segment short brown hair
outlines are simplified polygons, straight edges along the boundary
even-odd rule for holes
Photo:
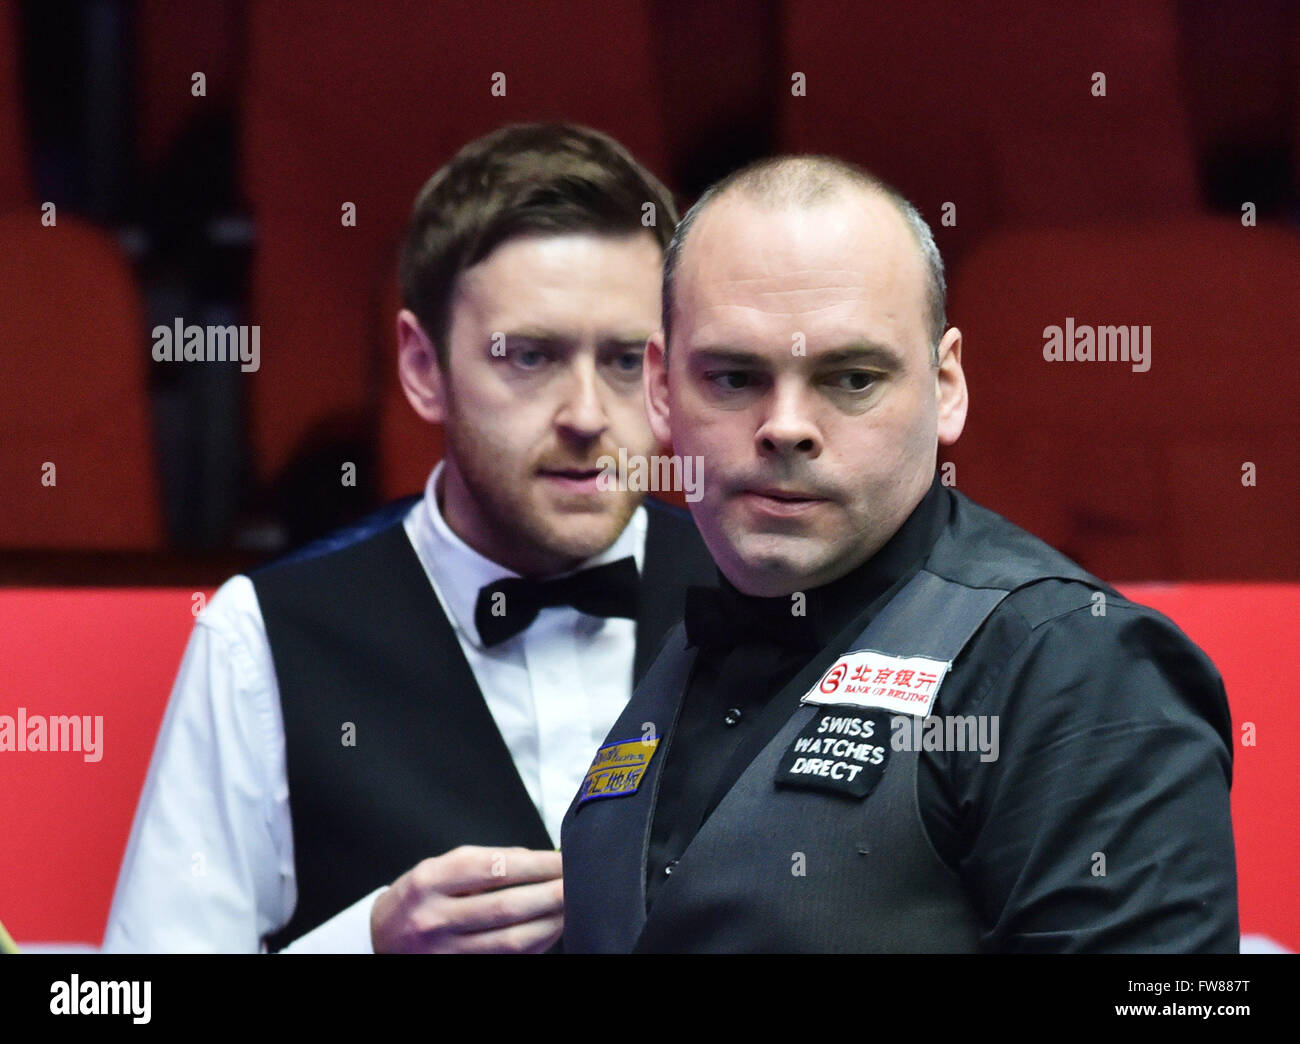
[[[678,217],[671,193],[612,137],[591,129],[562,122],[509,125],[466,145],[424,185],[416,199],[401,258],[400,275],[403,305],[413,312],[432,341],[441,367],[447,368],[451,302],[458,274],[486,257],[507,239],[530,232],[554,233],[589,232],[615,235],[651,231],[665,250],[676,227]]]

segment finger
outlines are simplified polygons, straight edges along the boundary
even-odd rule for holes
[[[458,952],[469,953],[542,953],[548,950],[559,940],[563,933],[563,915],[561,914],[513,926],[457,937]]]
[[[549,881],[539,883],[519,885],[448,900],[443,898],[445,919],[448,930],[460,934],[471,934],[547,918],[563,912],[563,889],[560,881]]]
[[[464,895],[477,893],[487,889],[554,880],[562,875],[562,862],[559,852],[519,848],[493,848],[478,846],[462,846],[430,861],[430,873],[423,882],[429,889],[448,895]]]

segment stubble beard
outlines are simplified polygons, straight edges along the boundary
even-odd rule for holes
[[[643,496],[623,491],[611,491],[600,494],[600,511],[547,508],[544,481],[536,472],[536,462],[531,460],[506,482],[502,478],[501,456],[488,444],[463,434],[467,429],[459,419],[450,415],[444,432],[449,466],[453,466],[470,499],[476,532],[459,535],[491,559],[523,575],[548,575],[566,571],[609,548],[619,538]]]

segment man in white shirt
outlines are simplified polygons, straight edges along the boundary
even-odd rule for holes
[[[686,584],[711,579],[712,566],[689,521],[630,489],[607,489],[599,458],[655,453],[641,392],[641,359],[647,337],[659,328],[662,251],[677,220],[670,194],[611,138],[566,124],[504,128],[467,146],[425,185],[415,205],[402,263],[403,308],[397,318],[400,378],[410,404],[424,420],[444,425],[446,450],[420,498],[391,506],[361,525],[222,586],[197,621],[162,726],[122,866],[104,943],[106,951],[542,952],[562,933],[560,822],[591,758],[679,610]]]

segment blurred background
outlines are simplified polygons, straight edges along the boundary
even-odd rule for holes
[[[1300,338],[1300,5],[1286,0],[1135,0],[1073,3],[843,3],[821,0],[533,0],[527,3],[7,0],[0,1],[0,583],[211,583],[421,487],[440,451],[438,433],[411,414],[395,378],[396,249],[416,190],[465,142],[509,121],[573,119],[613,133],[688,204],[715,178],[770,152],[826,151],[860,163],[897,185],[930,221],[950,270],[949,320],[963,329],[972,416],[947,473],[955,485],[1112,580],[1300,580],[1293,519],[1300,502],[1296,345]],[[1151,368],[1043,360],[1043,329],[1071,317],[1076,324],[1152,326]],[[151,328],[184,324],[260,326],[260,367],[153,361]]]

